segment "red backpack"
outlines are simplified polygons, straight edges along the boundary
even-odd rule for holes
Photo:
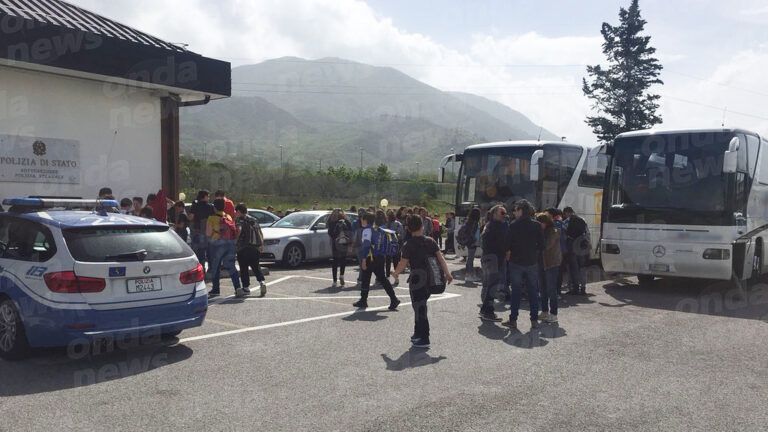
[[[434,218],[432,219],[433,223],[433,234],[435,234],[435,235],[440,232],[440,223],[438,219],[436,218]]]
[[[220,222],[219,235],[221,239],[232,240],[237,239],[237,232],[236,227],[233,221],[226,214],[220,217]]]

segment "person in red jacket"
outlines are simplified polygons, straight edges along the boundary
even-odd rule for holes
[[[233,201],[226,197],[226,192],[222,190],[217,190],[214,195],[215,199],[223,199],[225,204],[224,207],[224,213],[229,215],[234,220],[236,219],[235,208]]]

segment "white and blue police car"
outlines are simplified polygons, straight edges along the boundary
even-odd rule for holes
[[[123,337],[143,337],[148,334],[175,336],[185,329],[202,325],[207,311],[207,300],[203,269],[190,247],[165,224],[149,219],[109,212],[104,209],[119,207],[115,200],[78,200],[15,198],[2,201],[9,211],[0,214],[0,359],[15,360],[28,356],[31,347],[65,346],[74,343],[89,343]]]

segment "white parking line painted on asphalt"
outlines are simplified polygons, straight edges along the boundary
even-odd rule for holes
[[[316,280],[328,281],[332,282],[333,280],[329,278],[323,278],[319,277],[307,276],[298,275],[294,277],[297,277]],[[405,290],[409,290],[409,288],[405,287],[395,286],[393,283],[393,288],[398,289]],[[355,286],[357,285],[353,285],[351,286]]]
[[[284,300],[304,300],[327,299],[358,299],[361,297],[359,296],[324,296],[302,297],[282,297],[278,298],[274,297],[251,297],[245,298],[245,300],[252,301]],[[368,299],[389,299],[389,296],[369,296]],[[409,298],[411,295],[397,295],[397,297],[405,298]],[[435,295],[434,298],[438,299],[442,297],[442,295]]]
[[[208,306],[214,305],[237,297],[234,295],[229,295],[231,296],[217,298],[213,300],[208,300]],[[290,279],[297,276],[290,275],[266,283],[267,287]]]
[[[304,323],[332,318],[342,317],[371,312],[379,311],[388,309],[388,306],[370,308],[363,310],[356,310],[314,317],[290,321],[252,327],[210,334],[180,339],[177,344],[185,343],[231,335],[268,329],[287,326]],[[428,300],[430,302],[459,297],[462,295],[451,293],[446,293],[439,297],[433,297]],[[399,306],[406,306],[412,304],[409,302],[404,302]]]

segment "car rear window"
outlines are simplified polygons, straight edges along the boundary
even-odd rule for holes
[[[96,228],[90,228],[65,229],[63,233],[67,247],[75,260],[83,262],[102,262],[159,260],[181,258],[192,256],[193,252],[186,243],[166,227],[108,227]]]

